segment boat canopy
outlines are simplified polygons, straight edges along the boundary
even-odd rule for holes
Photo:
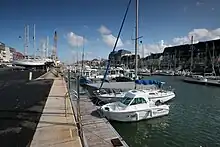
[[[154,80],[135,80],[136,85],[137,84],[138,84],[142,85],[140,84],[145,85],[156,85],[160,86],[165,83],[160,81]]]

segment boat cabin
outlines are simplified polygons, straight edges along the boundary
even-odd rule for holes
[[[97,70],[95,69],[87,69],[85,70],[84,70],[82,75],[90,78],[93,77],[95,77],[97,74]]]
[[[127,106],[130,106],[142,104],[146,104],[150,101],[149,100],[146,93],[144,91],[140,90],[131,90],[127,92],[124,98],[120,100],[121,103]]]

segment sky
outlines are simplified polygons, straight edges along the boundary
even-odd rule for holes
[[[33,49],[33,24],[36,24],[36,44],[39,49],[41,42],[45,42],[47,35],[50,39],[50,49],[52,49],[53,43],[53,34],[56,29],[58,36],[57,54],[60,60],[66,62],[72,62],[76,60],[78,52],[78,56],[79,60],[84,46],[85,54],[85,59],[102,58],[107,58],[108,54],[112,51],[127,5],[129,0],[0,0],[0,41],[9,46],[13,47],[22,52],[24,51],[23,39],[18,37],[24,35],[24,25],[30,25],[30,44],[27,52],[32,55],[35,51]],[[139,36],[144,36],[138,41],[142,41],[139,47],[139,52],[142,56],[151,53],[163,52],[164,47],[190,43],[190,36],[194,35],[194,42],[216,39],[220,39],[220,0],[139,0]],[[135,0],[132,0],[128,13],[119,41],[117,45],[117,49],[125,49],[134,52],[134,43],[135,19]]]

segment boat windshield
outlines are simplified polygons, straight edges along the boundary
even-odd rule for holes
[[[128,97],[124,97],[124,98],[120,100],[120,102],[127,106],[128,105],[129,105],[133,98]]]

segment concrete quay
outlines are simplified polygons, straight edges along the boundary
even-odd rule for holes
[[[80,147],[82,146],[80,138],[78,134],[78,131],[71,104],[70,99],[66,97],[67,91],[66,83],[62,77],[56,77],[53,73],[49,72],[48,74],[44,75],[38,79],[54,79],[54,81],[41,116],[31,143],[30,144],[31,147],[46,147],[50,146],[57,147]]]
[[[34,79],[46,72],[36,71],[32,71],[32,79],[35,80],[28,81],[29,71],[11,71],[7,70],[5,71],[0,71],[0,96],[1,100],[0,105],[0,140],[1,144],[0,146],[5,147],[21,147],[28,146],[33,137],[36,127],[39,121],[41,115],[53,82],[53,79],[37,80]]]

